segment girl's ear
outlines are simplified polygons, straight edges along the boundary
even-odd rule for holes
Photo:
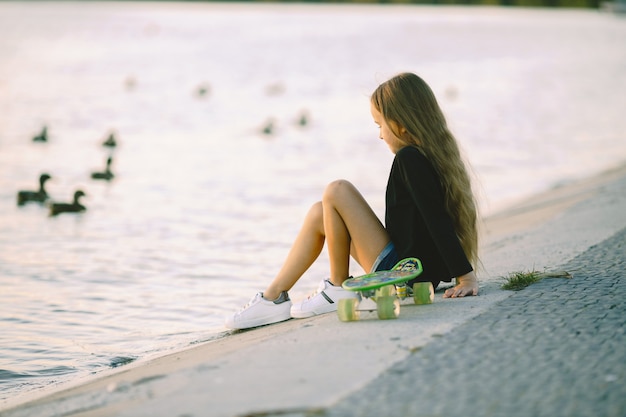
[[[398,123],[394,121],[389,121],[388,123],[392,131],[398,138],[402,138],[407,132],[406,128]]]
[[[394,132],[397,132],[397,137],[407,143],[415,143],[419,145],[420,145],[420,141],[415,138],[414,138],[409,134],[407,129],[403,126],[399,124],[394,122]]]

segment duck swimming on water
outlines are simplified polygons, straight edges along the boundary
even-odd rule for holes
[[[47,126],[44,126],[39,134],[33,137],[32,140],[34,142],[47,142],[48,140],[47,130]]]
[[[42,203],[46,201],[49,197],[45,189],[45,182],[52,177],[46,173],[42,173],[39,178],[39,191],[34,191],[20,190],[17,194],[17,203],[19,207],[29,202],[33,202]]]
[[[112,161],[112,157],[108,157],[106,165],[106,168],[104,172],[95,172],[91,174],[91,178],[94,179],[100,179],[109,181],[109,180],[113,179],[114,176],[110,169],[110,168]]]
[[[265,124],[261,129],[261,133],[262,133],[265,135],[271,135],[273,134],[275,129],[274,120],[272,119],[268,119],[268,120]]]
[[[299,126],[304,127],[308,124],[309,120],[308,112],[305,110],[303,110],[300,114],[300,115],[297,122]]]
[[[81,212],[86,210],[86,207],[80,204],[79,199],[86,194],[81,190],[76,190],[74,194],[74,199],[72,203],[53,203],[49,205],[50,213],[49,211],[50,216],[54,216],[63,213],[76,213]]]
[[[102,146],[106,147],[110,147],[113,148],[117,146],[116,138],[114,133],[110,133],[110,134],[106,140],[102,143]]]

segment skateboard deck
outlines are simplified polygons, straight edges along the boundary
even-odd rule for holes
[[[384,286],[408,281],[420,275],[422,271],[422,265],[418,258],[407,258],[398,262],[391,270],[383,271],[379,271],[348,279],[341,285],[344,289],[352,291],[358,291],[373,290]]]
[[[407,288],[407,282],[419,276],[423,270],[420,260],[416,258],[405,258],[397,263],[390,271],[379,271],[348,279],[341,285],[344,289],[358,293],[359,297],[339,300],[337,313],[341,321],[350,321],[359,320],[362,311],[377,311],[378,319],[394,319],[399,316],[400,308],[400,299],[404,299],[412,293],[416,304],[431,304],[434,296],[434,290],[431,282],[415,283],[412,288]]]

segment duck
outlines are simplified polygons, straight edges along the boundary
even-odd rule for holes
[[[285,86],[280,82],[275,82],[277,83],[273,83],[266,86],[265,91],[268,96],[276,96],[284,93],[285,91]]]
[[[39,134],[33,137],[32,140],[34,142],[47,142],[48,140],[47,130],[47,126],[44,126]]]
[[[17,194],[17,205],[21,206],[29,202],[44,203],[49,197],[45,189],[45,182],[52,177],[46,173],[42,173],[39,178],[39,191],[34,191],[20,190]]]
[[[260,132],[265,135],[272,135],[274,132],[275,127],[273,119],[269,119],[261,129]]]
[[[195,95],[199,98],[209,95],[210,91],[210,86],[207,84],[202,84],[198,86],[195,92]]]
[[[110,134],[106,140],[102,143],[102,146],[107,147],[113,148],[117,146],[117,143],[116,138],[114,133],[110,133]]]
[[[108,157],[106,165],[106,168],[104,172],[94,172],[91,174],[91,178],[94,179],[100,179],[109,181],[113,179],[114,175],[111,171],[110,168],[112,161],[112,157]]]
[[[307,111],[305,110],[303,110],[300,114],[297,123],[299,126],[304,127],[309,123],[309,116]]]
[[[72,203],[53,203],[49,205],[49,216],[55,216],[62,213],[76,213],[85,211],[86,207],[79,202],[80,198],[86,195],[82,190],[76,190],[74,194],[74,198]]]
[[[128,76],[125,80],[124,85],[125,83],[125,88],[129,91],[133,90],[137,85],[137,81],[135,77],[132,76]]]

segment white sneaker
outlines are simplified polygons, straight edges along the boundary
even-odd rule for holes
[[[244,307],[233,315],[226,318],[225,323],[225,327],[232,329],[245,329],[275,323],[287,320],[291,318],[290,311],[292,304],[286,291],[283,291],[277,300],[271,301],[264,299],[261,292],[257,293]]]
[[[305,318],[338,310],[337,309],[337,304],[340,299],[349,298],[358,298],[357,293],[343,289],[341,286],[334,286],[327,280],[323,280],[320,284],[316,291],[304,300],[294,304],[291,308],[291,316],[294,318]]]

